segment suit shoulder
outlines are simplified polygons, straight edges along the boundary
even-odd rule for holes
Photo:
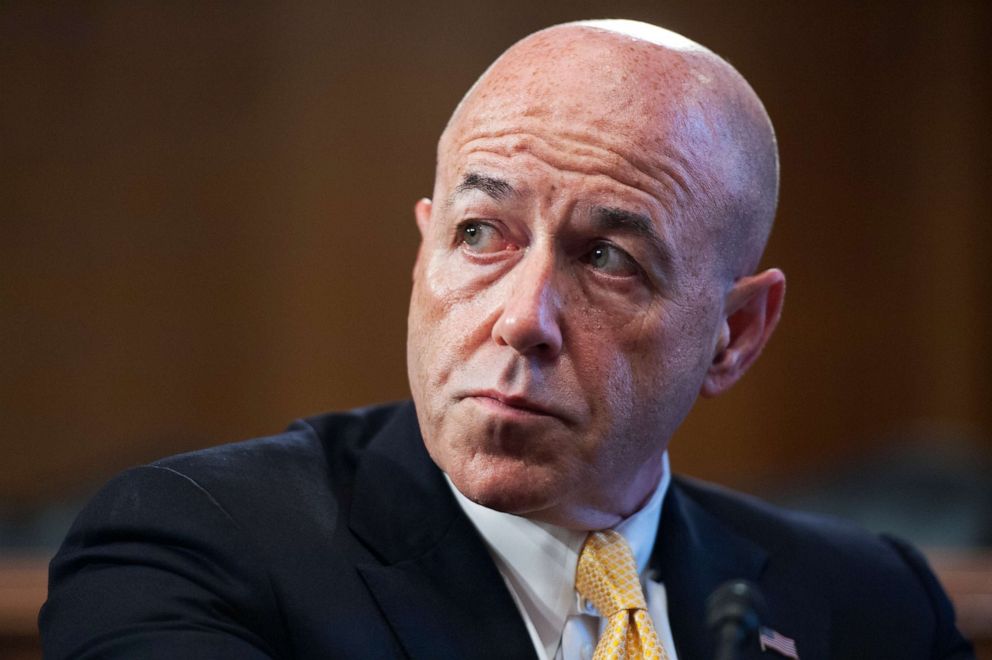
[[[921,582],[918,567],[908,562],[902,544],[864,529],[848,521],[824,515],[790,510],[770,504],[756,497],[695,480],[679,478],[679,487],[693,503],[735,534],[761,547],[768,555],[766,576],[813,585],[836,603],[854,611],[853,602],[887,602],[897,593],[906,603],[929,601],[928,585]]]
[[[699,506],[741,536],[755,540],[773,552],[792,552],[801,551],[832,554],[836,560],[850,554],[852,558],[864,559],[880,552],[896,561],[900,557],[883,538],[847,521],[830,516],[791,510],[771,504],[754,496],[734,491],[727,488],[687,477],[679,476],[674,479],[679,487]]]
[[[260,545],[267,545],[266,533],[284,529],[281,536],[294,538],[301,529],[331,533],[341,519],[337,514],[350,509],[353,484],[358,464],[369,442],[390,422],[405,415],[415,418],[411,404],[393,404],[320,415],[296,421],[284,432],[276,435],[222,445],[169,457],[124,473],[109,485],[128,483],[151,487],[146,476],[150,472],[172,472],[176,479],[154,479],[155,488],[195,488],[247,533],[260,536]]]
[[[323,480],[348,480],[368,442],[393,417],[412,404],[397,403],[372,406],[339,412],[332,412],[296,420],[284,431],[278,434],[225,444],[163,458],[152,463],[151,467],[164,468],[181,474],[204,486],[211,486],[234,480],[253,485],[290,476],[296,481],[312,478]]]
[[[769,588],[791,590],[803,584],[829,604],[832,620],[839,630],[858,631],[847,642],[878,638],[879,631],[890,630],[894,636],[911,624],[917,631],[932,631],[933,657],[972,657],[969,646],[954,626],[954,610],[942,588],[921,554],[900,540],[867,531],[850,522],[828,516],[788,510],[722,487],[679,476],[672,482],[694,505],[742,538],[748,539],[767,553],[767,562],[761,582]],[[850,655],[840,652],[838,657],[857,656],[853,648]]]

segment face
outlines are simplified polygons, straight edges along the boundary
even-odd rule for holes
[[[611,99],[607,88],[597,113],[576,108],[559,86],[552,102],[529,91],[496,91],[461,112],[442,140],[434,201],[420,201],[415,211],[422,237],[409,316],[408,363],[410,382],[427,450],[462,493],[485,506],[575,528],[602,528],[635,511],[658,482],[666,443],[695,400],[719,341],[724,291],[690,211],[678,205],[692,185],[687,168],[656,145],[675,139],[667,122]],[[576,93],[588,94],[582,80],[576,80]],[[571,109],[567,114],[550,105],[564,103]]]

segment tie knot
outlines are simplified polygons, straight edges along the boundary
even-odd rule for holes
[[[609,617],[622,610],[647,609],[631,550],[623,537],[613,530],[590,533],[585,542],[579,557],[576,575],[576,590],[584,598],[592,602],[602,616]]]

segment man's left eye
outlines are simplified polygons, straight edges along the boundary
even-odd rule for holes
[[[583,261],[592,267],[609,275],[617,277],[627,277],[639,275],[640,270],[635,261],[624,251],[608,243],[598,243],[588,252],[584,255]]]

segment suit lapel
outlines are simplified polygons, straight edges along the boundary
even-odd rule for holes
[[[798,583],[798,579],[784,579],[776,573],[776,564],[765,550],[755,542],[736,533],[696,502],[676,477],[667,495],[651,564],[664,582],[668,599],[669,619],[679,657],[685,660],[714,657],[713,639],[706,625],[706,599],[718,586],[731,579],[745,579],[757,584],[766,602],[761,617],[762,624],[796,641],[800,659],[811,660],[827,657],[829,613],[822,599],[811,598]],[[756,637],[740,653],[742,660],[767,660],[784,657],[770,650],[762,651]]]
[[[740,578],[757,581],[767,557],[759,547],[729,531],[685,494],[677,481],[673,480],[664,505],[658,538],[652,556],[652,567],[659,572],[665,586],[668,599],[669,619],[679,657],[689,659],[714,657],[712,641],[706,626],[706,598],[720,585],[729,579]]]
[[[358,468],[349,518],[349,528],[379,560],[362,563],[357,569],[407,653],[413,658],[534,658],[534,647],[516,607],[480,536],[458,506],[442,475],[425,451],[412,404],[400,408],[390,422],[371,441]]]

